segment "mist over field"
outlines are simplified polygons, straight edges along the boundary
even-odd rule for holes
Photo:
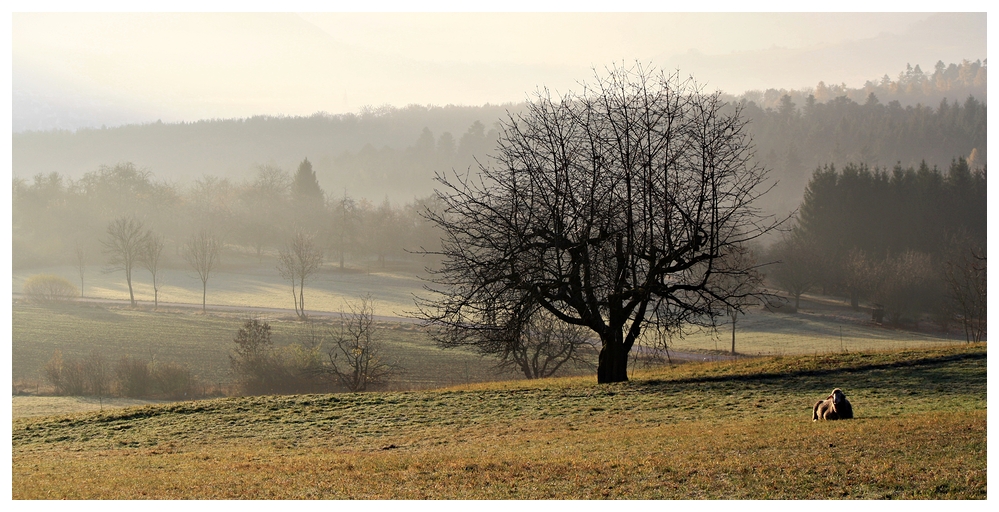
[[[733,499],[979,499],[987,497],[987,13],[548,13],[13,13],[12,20],[11,244],[12,494],[15,499]]]
[[[102,307],[211,309],[304,319],[347,311],[363,301],[368,314],[404,322],[428,321],[427,301],[458,289],[471,275],[441,279],[467,251],[459,245],[484,234],[453,223],[473,197],[455,203],[466,191],[505,185],[498,172],[520,166],[522,142],[545,163],[567,158],[564,168],[597,165],[612,151],[603,135],[570,153],[549,153],[530,130],[560,108],[573,110],[587,94],[608,94],[614,80],[657,80],[685,102],[656,106],[684,119],[693,104],[733,124],[715,135],[733,145],[732,176],[736,224],[760,230],[708,258],[731,251],[751,296],[781,297],[798,309],[803,295],[814,294],[849,303],[842,315],[856,323],[882,309],[890,324],[947,338],[983,336],[974,285],[984,273],[987,80],[984,14],[609,14],[16,14],[13,29],[12,242],[14,304],[60,304],[71,298]],[[729,316],[734,330],[741,308],[752,305],[745,329],[770,323],[755,310],[763,301],[697,307],[691,326]],[[622,34],[616,47],[576,35],[597,28]],[[663,145],[683,152],[706,142],[669,136]],[[595,354],[577,354],[562,371],[585,371]],[[711,152],[679,158],[643,155],[664,168]],[[31,367],[16,375],[43,377],[37,351]],[[646,205],[677,192],[647,189]],[[583,131],[595,133],[624,121],[596,121]],[[693,351],[719,346],[717,336],[689,345]],[[620,168],[631,170],[630,147],[620,152]],[[86,324],[94,322],[86,308],[69,315]],[[496,351],[474,343],[466,347],[492,358]],[[834,316],[813,303],[820,325]],[[64,347],[60,351],[85,357],[88,347]],[[15,346],[33,341],[27,336],[17,328]],[[312,345],[302,340],[286,342],[296,351]],[[681,136],[717,129],[710,122]],[[541,40],[530,29],[553,26]],[[569,129],[561,143],[580,144]],[[656,26],[686,27],[665,35]],[[583,184],[554,194],[571,197]],[[801,329],[785,322],[773,332]],[[233,332],[216,335],[227,344]],[[875,332],[857,339],[881,340]]]

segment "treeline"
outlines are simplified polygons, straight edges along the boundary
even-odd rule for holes
[[[243,180],[261,165],[293,170],[304,156],[310,156],[320,184],[329,191],[348,189],[356,196],[376,200],[387,195],[393,200],[404,201],[431,193],[433,169],[466,168],[491,150],[496,137],[492,124],[520,106],[502,105],[433,107],[414,105],[410,107],[366,109],[357,114],[333,115],[321,112],[307,117],[256,116],[244,119],[216,119],[185,123],[152,123],[108,128],[14,133],[13,138],[13,175],[23,177],[55,172],[76,179],[104,164],[129,161],[138,163],[164,180],[187,182],[206,175]]]
[[[386,200],[376,203],[354,197],[345,191],[327,194],[318,183],[309,159],[303,160],[295,174],[270,166],[260,166],[253,177],[242,181],[206,175],[186,187],[154,179],[153,174],[128,163],[100,167],[76,180],[54,173],[36,176],[31,181],[14,178],[12,200],[12,257],[14,269],[80,263],[99,265],[107,262],[110,224],[116,219],[131,218],[162,239],[166,265],[186,266],[181,260],[187,242],[198,232],[209,232],[224,242],[225,251],[246,253],[259,259],[274,258],[296,233],[305,233],[326,259],[341,267],[350,262],[385,266],[387,261],[420,262],[409,250],[438,248],[440,236],[420,215],[432,200],[418,198],[402,205]]]
[[[172,124],[154,123],[103,129],[17,133],[13,134],[13,173],[23,178],[55,172],[75,180],[107,163],[132,161],[155,173],[158,178],[176,183],[211,176],[239,181],[250,179],[260,166],[293,170],[304,156],[309,156],[321,186],[333,195],[348,190],[354,198],[406,202],[432,193],[434,172],[466,169],[487,158],[496,146],[495,121],[522,110],[524,104],[475,107],[421,107],[369,109],[358,114],[331,115],[322,113],[307,117],[260,117]],[[915,68],[902,72],[897,79],[873,83],[859,89],[823,85],[806,91],[771,90],[730,98],[743,104],[758,159],[781,184],[763,199],[763,206],[776,211],[790,211],[798,205],[811,171],[818,166],[862,161],[875,166],[917,166],[922,161],[945,169],[954,158],[966,157],[974,167],[987,161],[985,88],[987,66],[974,61],[944,66],[941,62],[932,75]]]
[[[967,161],[959,157],[945,173],[924,163],[916,168],[897,165],[890,169],[851,163],[840,170],[830,165],[817,169],[808,185],[794,230],[774,246],[771,258],[780,262],[771,273],[773,279],[796,299],[810,289],[849,298],[855,309],[863,299],[871,302],[875,310],[883,309],[885,320],[897,326],[907,322],[917,326],[927,316],[943,328],[957,318],[976,339],[984,333],[985,309],[986,215],[986,168],[971,169]]]
[[[763,108],[778,108],[783,96],[789,96],[793,102],[804,104],[807,97],[812,96],[821,104],[842,97],[862,104],[873,93],[884,102],[898,101],[901,106],[935,105],[948,98],[953,100],[972,96],[985,99],[987,95],[987,62],[964,60],[960,63],[945,64],[942,60],[936,63],[933,72],[924,72],[918,64],[914,67],[910,64],[893,79],[887,73],[878,79],[867,81],[863,87],[851,88],[843,84],[827,84],[821,81],[813,88],[806,88],[798,90],[774,89],[748,91],[740,96],[731,98],[732,101],[750,100]]]
[[[972,167],[985,165],[987,158],[987,107],[973,97],[968,97],[961,103],[944,100],[935,108],[927,106],[903,107],[896,101],[885,104],[872,94],[861,104],[842,96],[822,104],[809,96],[801,106],[787,96],[782,97],[778,107],[763,109],[752,103],[746,103],[745,113],[751,120],[758,159],[780,183],[773,205],[775,210],[791,210],[802,198],[801,194],[807,182],[809,170],[824,165],[844,165],[858,161],[881,167],[890,167],[898,164],[904,167],[916,167],[925,162],[930,166],[945,167],[955,158],[965,158]]]

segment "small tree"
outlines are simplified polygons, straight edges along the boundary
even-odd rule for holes
[[[986,266],[987,262],[985,251],[981,249],[971,249],[964,252],[945,265],[945,276],[951,301],[961,318],[967,342],[978,342],[985,339],[987,320],[987,291]]]
[[[229,356],[231,368],[242,392],[248,394],[263,393],[269,391],[269,379],[273,372],[273,344],[271,340],[271,326],[266,322],[262,322],[256,319],[249,319],[239,328],[233,341],[236,345],[234,352]]]
[[[815,253],[804,236],[798,233],[787,234],[771,248],[771,257],[775,262],[769,273],[774,282],[794,299],[794,312],[799,308],[801,295],[810,289],[816,283],[814,264]]]
[[[164,245],[161,236],[148,232],[140,256],[140,260],[143,266],[151,273],[154,292],[154,308],[158,308],[158,272]]]
[[[403,370],[398,365],[385,359],[382,354],[382,347],[373,324],[373,310],[369,296],[365,297],[357,304],[347,303],[348,313],[341,313],[339,327],[331,328],[329,333],[334,346],[328,354],[330,364],[327,369],[337,380],[340,384],[352,392],[365,391],[371,387],[385,384],[392,377]]]
[[[185,259],[198,274],[203,284],[203,312],[206,308],[207,282],[211,273],[218,265],[223,244],[220,238],[210,231],[202,229],[186,243],[184,255]]]
[[[124,216],[111,221],[107,226],[106,235],[102,242],[108,265],[107,272],[124,271],[129,291],[131,305],[136,306],[132,285],[132,270],[135,264],[139,261],[146,242],[147,233],[143,231],[143,223],[131,216]]]
[[[495,308],[491,317],[474,325],[439,327],[431,331],[432,338],[443,348],[469,347],[483,355],[498,358],[497,368],[520,371],[529,379],[550,377],[567,364],[584,367],[592,367],[596,352],[595,347],[584,328],[562,322],[526,297],[521,296],[502,307]]]
[[[86,252],[82,244],[78,240],[75,244],[74,249],[75,261],[81,284],[80,291],[80,297],[84,298],[84,280],[87,260],[86,259]]]
[[[513,367],[519,369],[529,379],[545,378],[550,377],[567,365],[593,368],[596,355],[596,349],[586,329],[579,326],[566,323],[561,321],[542,308],[535,307],[524,322],[515,318],[502,338],[502,352],[497,354],[501,360],[500,367]]]
[[[279,252],[279,260],[278,269],[282,277],[291,281],[296,314],[301,318],[306,318],[304,303],[304,287],[306,282],[321,266],[323,262],[323,254],[313,235],[299,231],[295,233],[285,246]]]
[[[935,290],[937,283],[934,274],[931,258],[928,254],[911,251],[907,251],[897,256],[889,256],[873,271],[874,280],[873,299],[882,305],[890,323],[895,326],[901,325],[904,319],[912,319],[918,327],[919,314],[926,309],[926,304],[932,301],[933,296],[940,291]]]
[[[86,388],[86,381],[84,369],[82,363],[76,360],[68,360],[63,358],[61,351],[57,350],[53,354],[52,358],[48,361],[44,369],[45,376],[49,383],[53,385],[56,395],[65,396],[80,396],[84,395]]]
[[[717,268],[715,276],[718,286],[729,299],[725,307],[725,312],[731,319],[732,328],[731,335],[731,354],[736,356],[736,327],[738,316],[745,308],[765,302],[772,302],[778,298],[763,290],[763,276],[759,271],[759,264],[753,251],[744,246],[732,246],[729,252],[717,260]]]

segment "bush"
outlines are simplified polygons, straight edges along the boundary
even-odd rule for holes
[[[31,302],[42,303],[68,300],[76,297],[78,292],[75,286],[63,277],[51,274],[40,274],[29,277],[25,282],[23,288],[23,293]]]
[[[44,371],[46,379],[53,386],[55,395],[67,396],[106,395],[110,388],[110,374],[103,356],[96,352],[92,352],[85,360],[64,359],[60,351],[55,351],[52,357],[46,365]]]
[[[229,357],[238,393],[245,395],[328,392],[336,388],[322,369],[323,361],[321,350],[322,341],[321,334],[316,326],[312,325],[312,332],[305,344],[293,344],[282,349],[275,348],[271,340],[271,326],[267,323],[252,319],[244,322],[233,340],[236,345],[234,352]]]
[[[121,357],[112,369],[104,357],[95,351],[83,360],[64,359],[60,351],[56,351],[44,368],[45,379],[54,387],[54,394],[64,396],[108,396],[112,389],[116,395],[133,398],[193,399],[198,385],[197,380],[186,366],[171,362],[151,364],[147,361],[127,356]]]
[[[123,356],[116,365],[115,372],[118,392],[120,396],[135,398],[147,396],[151,392],[153,378],[150,371],[149,364],[145,361],[132,358],[128,356]]]
[[[158,396],[169,399],[189,399],[194,397],[194,392],[196,383],[190,369],[180,364],[168,362],[154,365],[152,375],[155,389]]]

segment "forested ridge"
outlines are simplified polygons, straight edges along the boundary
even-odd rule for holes
[[[431,106],[367,109],[357,114],[332,115],[321,113],[306,117],[259,116],[246,119],[219,119],[185,123],[154,123],[110,128],[18,133],[13,135],[13,173],[20,179],[55,172],[74,180],[105,165],[130,162],[162,181],[185,182],[208,175],[239,180],[251,178],[261,164],[292,171],[304,157],[313,163],[320,185],[329,192],[379,201],[386,197],[402,203],[432,193],[434,171],[469,168],[492,153],[497,136],[496,121],[523,110],[522,104],[475,107]],[[858,89],[820,84],[811,90],[750,92],[728,101],[742,104],[759,160],[781,184],[766,198],[766,206],[783,212],[797,207],[810,174],[816,167],[861,162],[873,166],[917,166],[924,161],[931,167],[945,168],[957,157],[967,158],[971,167],[982,166],[987,158],[985,89],[987,65],[977,62],[946,65],[938,63],[933,74],[911,67],[893,80],[885,76]]]

